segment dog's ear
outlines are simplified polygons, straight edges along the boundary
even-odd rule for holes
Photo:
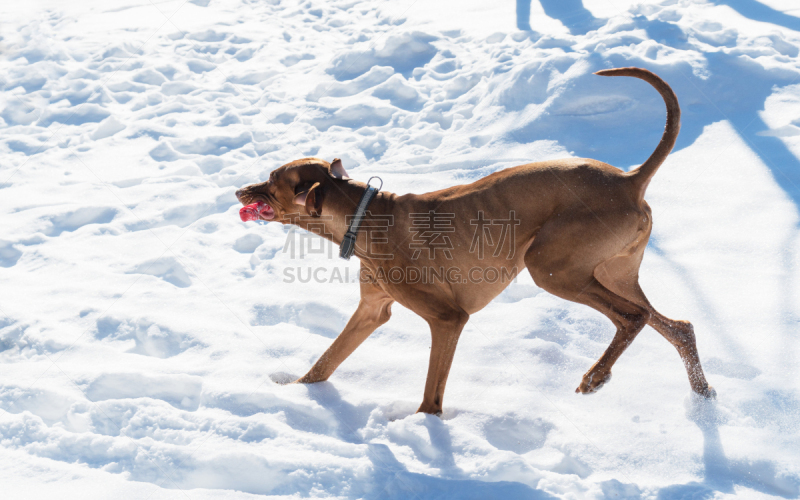
[[[338,179],[348,179],[349,177],[342,164],[341,159],[337,158],[331,162],[330,167],[330,171],[332,176]]]
[[[324,195],[322,191],[322,187],[320,183],[316,182],[306,191],[297,194],[294,198],[294,202],[295,204],[304,206],[307,214],[313,217],[320,217],[324,199]]]

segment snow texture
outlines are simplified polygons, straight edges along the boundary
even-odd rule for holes
[[[3,498],[227,498],[678,499],[800,498],[800,39],[800,10],[795,0],[597,0],[485,1],[147,0],[62,2],[42,1],[0,3],[0,461]],[[683,107],[682,131],[675,149],[647,191],[656,225],[640,272],[649,300],[666,316],[693,321],[703,365],[719,396],[714,403],[692,397],[678,354],[648,326],[616,364],[613,379],[596,396],[580,397],[572,391],[615,333],[610,322],[597,312],[544,293],[524,274],[465,327],[450,375],[443,418],[414,413],[422,397],[430,340],[425,322],[401,307],[328,381],[310,386],[282,385],[304,373],[337,335],[358,303],[358,285],[334,276],[356,276],[357,258],[347,264],[317,238],[273,224],[242,223],[234,190],[266,179],[273,168],[301,156],[341,157],[352,178],[380,175],[389,191],[419,193],[467,182],[520,163],[571,156],[596,158],[627,170],[647,158],[663,133],[664,105],[654,89],[636,79],[594,77],[598,69],[624,66],[651,68],[673,86]],[[308,268],[320,268],[327,282],[305,279]]]

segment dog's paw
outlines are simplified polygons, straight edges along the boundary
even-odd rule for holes
[[[704,397],[705,399],[710,400],[716,400],[717,398],[717,394],[715,389],[711,386],[707,386],[704,390],[700,391],[698,391],[698,394]]]
[[[441,418],[442,414],[442,407],[436,407],[431,405],[427,405],[423,403],[418,409],[416,413],[424,413],[431,414],[437,416]]]
[[[317,382],[319,380],[316,380],[307,374],[297,379],[290,383],[295,384],[309,384]]]
[[[581,383],[575,391],[577,393],[588,395],[596,392],[604,386],[611,378],[612,375],[610,371],[606,375],[593,373],[591,371],[584,375]]]
[[[327,377],[320,376],[320,375],[312,371],[290,383],[299,384],[311,384],[326,381]]]

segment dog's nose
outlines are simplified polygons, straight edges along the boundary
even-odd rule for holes
[[[242,189],[238,189],[235,193],[235,195],[240,202],[241,202],[241,195],[242,195],[244,190]]]

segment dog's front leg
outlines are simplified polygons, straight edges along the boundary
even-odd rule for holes
[[[376,284],[362,281],[361,286],[361,299],[357,309],[343,330],[333,343],[311,368],[308,373],[295,382],[301,383],[312,383],[327,380],[341,363],[378,327],[388,321],[391,315],[391,305],[395,301]]]
[[[423,399],[418,411],[437,415],[441,415],[445,387],[461,331],[468,320],[469,316],[466,312],[453,310],[452,312],[439,314],[435,319],[427,319],[431,329],[432,340],[429,366]]]

